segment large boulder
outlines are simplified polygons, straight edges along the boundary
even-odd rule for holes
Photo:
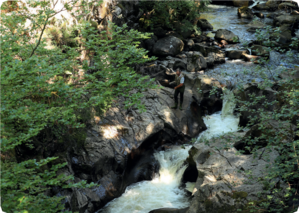
[[[193,47],[194,52],[195,51],[198,51],[202,53],[203,55],[203,56],[207,57],[209,53],[213,52],[215,53],[219,53],[223,51],[219,50],[221,49],[213,46],[209,46],[202,43],[195,43]]]
[[[264,22],[258,21],[253,21],[246,26],[248,27],[247,31],[255,33],[257,31],[255,30],[259,30],[262,29],[266,27],[266,24],[262,23]]]
[[[222,98],[221,100],[222,88],[220,82],[215,79],[210,77],[206,75],[197,75],[187,74],[185,80],[186,78],[186,83],[192,85],[193,95],[193,97],[197,103],[199,103],[201,110],[202,111],[206,114],[211,114],[215,112],[220,111],[222,107]],[[215,94],[210,94],[211,90],[217,88]]]
[[[192,51],[188,51],[190,52],[186,52],[187,60],[187,71],[190,72],[194,72],[202,70],[207,68],[207,64],[205,59],[201,53],[200,52]]]
[[[271,11],[278,9],[279,2],[276,0],[269,0],[266,2],[266,6],[268,7],[268,10],[273,10]]]
[[[234,142],[244,136],[244,133],[231,133],[221,138],[210,140],[211,145],[205,145],[205,143],[197,143],[190,149],[188,163],[198,170],[198,175],[193,192],[193,197],[187,213],[231,212],[238,212],[238,209],[248,211],[247,207],[249,202],[257,203],[262,199],[267,199],[267,195],[278,185],[283,192],[279,194],[272,195],[278,199],[283,199],[283,194],[286,190],[288,185],[279,179],[273,179],[269,180],[269,186],[268,190],[263,191],[263,183],[256,181],[259,178],[264,178],[270,170],[267,166],[267,162],[274,163],[275,159],[280,155],[274,149],[270,150],[262,149],[258,150],[259,159],[252,155],[237,155],[237,150],[234,148],[224,148],[226,141]],[[250,178],[252,174],[255,178],[253,182]],[[250,169],[251,175],[247,173]]]
[[[288,25],[285,24],[285,25],[280,26],[279,28],[279,32],[277,33],[273,33],[270,35],[270,39],[275,41],[279,43],[280,44],[284,45],[289,44],[292,42],[292,28]]]
[[[259,3],[253,7],[253,9],[258,10],[268,10],[271,8],[265,4],[267,3]]]
[[[203,31],[208,30],[213,30],[213,26],[205,19],[199,19],[197,22],[197,26],[201,28]]]
[[[210,52],[206,58],[205,56],[205,59],[207,63],[208,67],[212,67],[216,64],[225,63],[225,53],[223,52],[214,53],[216,52]]]
[[[253,14],[251,9],[246,6],[244,6],[239,8],[238,9],[238,16],[242,18],[245,18],[250,19],[254,17],[254,14]]]
[[[244,58],[244,54],[247,54],[248,52],[248,50],[231,50],[227,51],[227,57],[231,59],[239,59]]]
[[[287,14],[285,15],[275,16],[274,19],[274,23],[276,26],[280,26],[286,24],[292,26],[296,26],[294,25],[298,24],[299,20],[299,15],[294,15],[296,16],[291,15],[287,15]]]
[[[254,44],[254,46],[253,44],[250,48],[252,52],[252,55],[262,56],[265,57],[269,57],[270,51],[269,53],[269,49],[263,46]]]
[[[215,34],[215,39],[220,41],[221,40],[225,40],[230,43],[235,43],[239,42],[239,37],[232,32],[228,30],[224,29],[218,29]]]
[[[292,10],[297,10],[298,8],[298,3],[294,2],[284,2],[278,5],[278,9],[283,10],[291,9]]]
[[[158,40],[155,44],[153,48],[153,53],[160,56],[166,56],[171,55],[169,56],[174,56],[178,54],[183,50],[184,46],[184,44],[182,40],[176,37],[173,36],[169,36]]]

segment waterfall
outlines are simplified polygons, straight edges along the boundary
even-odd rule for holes
[[[236,132],[238,129],[239,119],[240,118],[232,114],[234,110],[236,104],[233,92],[227,88],[223,88],[223,100],[222,111],[217,112],[211,115],[210,115],[203,117],[203,119],[208,129],[200,134],[197,139],[197,143],[198,142],[203,139],[207,140],[213,138],[211,137],[216,137],[229,132]]]
[[[176,146],[166,151],[161,151],[154,154],[155,158],[159,161],[160,165],[159,175],[156,175],[152,181],[144,181],[133,184],[127,187],[124,193],[121,197],[115,199],[106,205],[100,212],[103,213],[147,213],[153,209],[166,208],[185,208],[189,206],[189,198],[183,188],[180,187],[181,179],[185,170],[188,167],[184,163],[189,155],[188,151],[192,147],[186,144],[184,148]],[[234,132],[238,130],[239,118],[233,115],[233,111],[235,106],[234,97],[232,91],[227,89],[223,90],[224,96],[223,107],[222,112],[218,112],[203,118],[206,125],[209,128],[198,136],[198,141],[202,138],[208,139],[229,132]],[[196,183],[187,182],[185,190],[192,192]]]
[[[154,154],[155,158],[159,161],[161,167],[158,175],[151,181],[144,181],[128,186],[124,194],[120,197],[115,199],[106,205],[100,213],[131,213],[135,212],[142,213],[147,213],[151,210],[161,208],[184,208],[189,206],[188,198],[183,189],[179,188],[182,176],[187,166],[184,162],[188,156],[188,152],[191,147],[186,145],[184,149],[180,147],[173,147],[172,149],[165,151],[161,151]]]

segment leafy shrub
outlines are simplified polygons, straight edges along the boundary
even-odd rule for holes
[[[205,7],[210,1],[209,0],[197,2],[192,0],[185,1],[141,1],[140,5],[141,9],[144,13],[144,15],[141,19],[142,22],[144,22],[144,28],[148,28],[153,29],[157,27],[160,27],[172,30],[179,31],[184,31],[193,30],[194,24],[199,17],[199,11]]]

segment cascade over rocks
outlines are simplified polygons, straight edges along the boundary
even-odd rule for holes
[[[264,187],[261,182],[249,180],[249,175],[246,174],[246,171],[251,170],[254,176],[263,178],[268,171],[266,166],[268,165],[267,160],[269,159],[270,163],[274,163],[274,160],[280,155],[274,149],[270,151],[263,148],[258,151],[259,158],[256,158],[252,155],[236,155],[237,151],[235,148],[221,149],[220,147],[224,148],[223,139],[210,139],[210,147],[204,143],[197,143],[190,149],[187,161],[190,164],[195,164],[198,171],[198,177],[192,193],[193,197],[187,213],[196,213],[200,212],[204,213],[217,212],[237,212],[237,209],[245,209],[249,201],[257,202],[261,199],[266,199],[267,195],[271,194],[271,190],[275,185],[279,183],[279,187],[283,190],[281,194],[275,195],[277,199],[282,199],[288,185],[278,179],[270,180],[270,190],[265,192],[260,190]],[[243,137],[245,133],[231,133],[224,136],[225,139],[233,143]],[[261,198],[259,195],[261,192]]]
[[[156,172],[159,170],[159,165],[152,155],[153,150],[166,144],[183,143],[196,136],[206,128],[202,118],[202,113],[196,99],[193,97],[197,95],[197,87],[201,86],[196,77],[190,74],[186,76],[186,87],[184,96],[183,111],[169,109],[174,104],[173,97],[174,91],[170,88],[166,88],[146,91],[141,101],[145,105],[147,112],[143,113],[139,113],[136,109],[125,110],[123,103],[124,99],[120,98],[118,106],[114,106],[110,109],[100,118],[95,116],[91,127],[88,131],[86,140],[82,149],[70,149],[68,153],[69,168],[60,171],[65,174],[74,174],[77,181],[82,179],[99,183],[100,187],[80,189],[73,189],[72,191],[60,190],[58,193],[67,195],[66,205],[73,211],[77,211],[89,213],[101,208],[108,202],[122,194],[127,186],[133,183],[144,180],[151,180]],[[174,74],[169,76],[173,78]]]

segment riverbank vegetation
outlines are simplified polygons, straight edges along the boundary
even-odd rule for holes
[[[4,212],[57,212],[64,209],[64,196],[48,196],[48,190],[55,186],[64,188],[83,187],[93,187],[95,183],[74,182],[74,177],[57,173],[59,169],[66,167],[66,151],[71,145],[80,146],[84,141],[85,127],[95,115],[99,116],[121,96],[126,98],[126,107],[138,107],[142,112],[143,106],[139,103],[143,90],[155,87],[147,77],[141,76],[134,71],[133,65],[144,63],[153,59],[146,56],[147,52],[143,49],[138,48],[139,41],[148,38],[149,34],[142,34],[135,30],[128,30],[126,25],[118,27],[111,23],[106,31],[99,32],[87,21],[83,21],[75,26],[55,25],[51,21],[59,11],[54,10],[51,1],[31,1],[26,5],[19,2],[3,4],[1,17],[1,135],[1,206]],[[79,1],[70,1],[64,5],[64,9],[69,10]],[[88,7],[88,3],[81,2],[80,8]]]

